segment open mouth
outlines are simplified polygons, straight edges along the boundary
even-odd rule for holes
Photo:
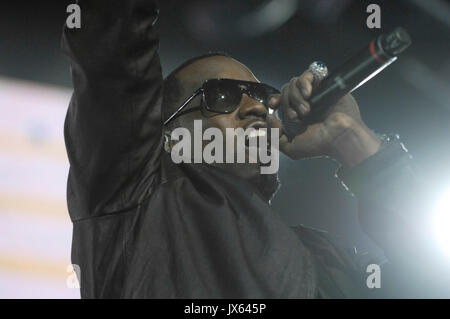
[[[254,122],[247,126],[246,129],[251,129],[250,133],[245,135],[245,145],[247,149],[250,147],[255,147],[259,148],[265,146],[266,146],[269,151],[271,146],[270,129],[265,122],[260,121],[258,122]],[[265,141],[265,143],[261,143],[261,141]]]
[[[245,136],[245,143],[246,147],[255,146],[259,147],[261,143],[260,144],[261,139],[265,139],[267,140],[267,144],[269,147],[270,143],[270,139],[268,139],[268,137],[269,133],[267,128],[263,129],[255,129],[251,130],[251,132]]]

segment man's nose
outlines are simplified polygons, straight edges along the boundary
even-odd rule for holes
[[[250,117],[257,117],[265,120],[268,114],[268,109],[260,102],[252,98],[245,94],[243,94],[239,108],[239,115],[242,119]]]

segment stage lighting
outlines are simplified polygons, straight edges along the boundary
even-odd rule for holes
[[[435,236],[442,249],[445,250],[446,254],[450,257],[450,189],[448,189],[438,201],[434,213],[433,220],[433,224]]]

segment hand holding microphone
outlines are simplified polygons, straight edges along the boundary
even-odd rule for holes
[[[313,75],[316,86],[308,98],[308,118],[304,120],[305,124],[317,122],[325,116],[327,111],[342,97],[358,88],[396,60],[398,55],[411,45],[411,40],[408,34],[404,29],[399,27],[389,34],[382,34],[372,41],[359,52],[329,74],[326,65],[322,62],[315,62],[311,64],[309,70]],[[280,111],[284,127],[284,131],[290,138],[301,133],[302,129],[299,125],[295,125],[295,121],[289,120],[290,116],[285,116],[286,107],[282,107]],[[295,96],[287,98],[282,96],[281,101],[281,105],[286,105],[288,101],[296,102]],[[295,111],[299,114],[300,118],[305,115],[298,107],[294,106]],[[296,93],[291,92],[291,95]]]
[[[329,113],[324,120],[310,124],[306,123],[311,113],[311,105],[309,101],[313,91],[320,84],[319,80],[315,79],[313,74],[310,70],[306,70],[300,77],[295,77],[287,84],[283,88],[280,95],[275,103],[274,108],[282,109],[281,115],[283,132],[288,127],[298,133],[290,138],[285,134],[282,135],[280,141],[280,150],[286,155],[293,159],[298,159],[322,156],[329,156],[334,158],[344,164],[347,160],[343,158],[336,152],[344,150],[346,147],[338,146],[337,143],[344,144],[348,141],[352,141],[355,136],[368,136],[365,132],[369,130],[362,121],[359,114],[358,106],[353,98],[348,94],[335,103]],[[370,144],[367,141],[362,144]],[[358,156],[351,156],[355,158]]]
[[[347,165],[353,165],[376,152],[379,142],[374,133],[365,125],[360,116],[359,109],[354,99],[348,94],[363,84],[397,59],[397,55],[406,49],[411,43],[409,36],[403,28],[398,28],[388,35],[381,35],[374,40],[366,47],[328,75],[325,64],[321,62],[315,62],[299,77],[295,77],[283,87],[281,95],[273,100],[273,108],[278,109],[284,132],[280,145],[282,152],[293,158],[301,158],[327,155],[335,158]]]

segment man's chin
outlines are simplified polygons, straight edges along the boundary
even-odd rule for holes
[[[278,170],[273,174],[262,174],[261,170],[262,164],[258,163],[223,163],[221,164],[214,164],[214,166],[220,167],[228,172],[233,175],[244,179],[249,182],[256,187],[266,200],[269,202],[278,189],[280,185],[278,177]]]
[[[261,176],[261,165],[258,163],[224,163],[220,164],[215,164],[213,165],[221,168],[225,170],[231,174],[247,180],[250,179],[257,178],[260,174]]]

